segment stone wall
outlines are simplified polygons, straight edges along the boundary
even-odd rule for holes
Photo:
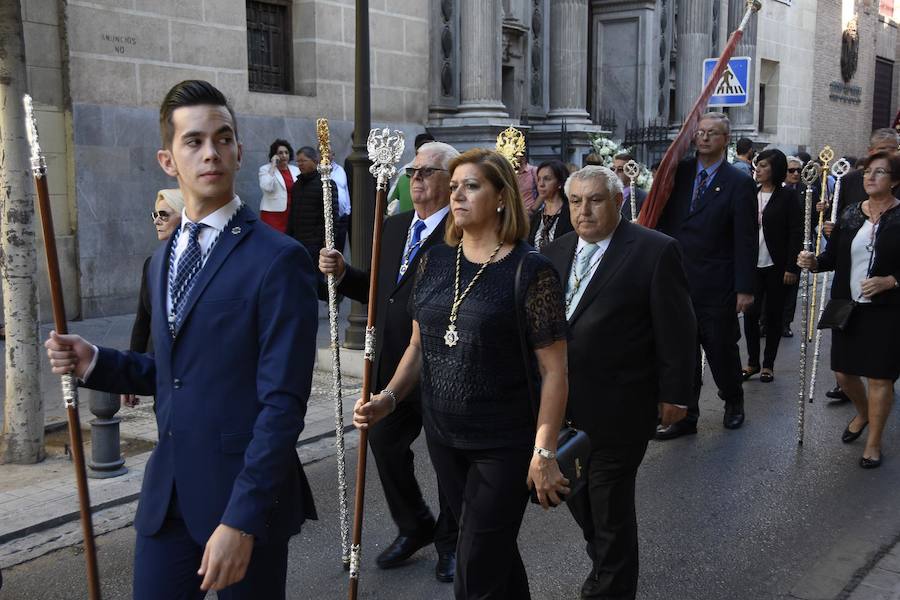
[[[766,2],[763,9],[758,15],[756,71],[759,77],[756,81],[761,83],[766,76],[766,121],[772,125],[756,136],[759,142],[775,145],[787,151],[794,152],[800,145],[808,149],[811,142],[811,127],[814,68],[819,55],[814,53],[816,22],[816,0],[795,0],[789,5],[776,1]],[[759,84],[754,88],[754,125],[759,123]],[[768,74],[765,66],[774,67]]]
[[[71,87],[71,112],[68,156],[72,174],[70,181],[51,182],[51,189],[70,190],[72,213],[68,230],[73,259],[72,280],[67,287],[81,302],[80,312],[85,318],[134,311],[143,261],[157,245],[149,214],[158,189],[177,185],[159,170],[155,156],[159,147],[158,106],[164,94],[174,83],[191,77],[212,81],[227,95],[236,111],[244,156],[236,191],[255,210],[260,198],[255,176],[259,165],[267,161],[268,144],[277,137],[285,137],[296,147],[315,144],[315,118],[330,118],[335,155],[340,163],[348,153],[353,126],[355,17],[354,0],[294,0],[291,6],[294,90],[291,94],[257,93],[248,90],[246,12],[244,0],[162,0],[150,3],[139,0],[67,0],[65,29],[32,34],[27,54],[30,75],[48,77],[44,58],[68,35],[68,50],[58,50],[68,59],[69,73],[60,79]],[[410,138],[422,130],[427,111],[428,54],[428,11],[426,3],[415,0],[370,0],[372,123],[403,129]],[[56,0],[23,0],[27,17],[44,5],[56,7]],[[72,234],[77,221],[77,248]]]
[[[813,89],[813,112],[811,120],[811,153],[816,154],[827,144],[833,148],[837,156],[848,155],[860,156],[865,153],[871,128],[872,96],[875,56],[877,10],[859,1],[856,6],[859,28],[859,47],[858,66],[855,76],[843,88],[840,65],[842,26],[842,2],[838,0],[819,0],[816,22],[815,62]],[[859,97],[858,104],[851,99]]]

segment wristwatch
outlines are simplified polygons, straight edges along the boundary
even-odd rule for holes
[[[552,460],[556,458],[556,452],[540,447],[536,446],[534,448],[534,452],[545,459]]]

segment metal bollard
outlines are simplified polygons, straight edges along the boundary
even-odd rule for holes
[[[89,399],[89,409],[96,418],[90,421],[91,429],[91,458],[88,464],[88,477],[100,479],[116,477],[127,473],[128,469],[124,465],[125,461],[120,452],[120,425],[121,419],[115,416],[120,408],[120,394],[92,392]]]

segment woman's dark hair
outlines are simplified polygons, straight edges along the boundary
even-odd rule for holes
[[[319,162],[319,157],[318,152],[313,148],[308,146],[304,146],[297,149],[297,155],[302,154],[306,156],[306,157],[315,162]]]
[[[283,146],[287,148],[289,155],[289,160],[294,160],[294,151],[290,143],[285,140],[281,139],[277,139],[270,145],[269,154],[269,161],[277,153],[279,148]]]
[[[777,188],[785,181],[788,166],[786,157],[784,153],[777,149],[772,148],[760,152],[757,157],[757,164],[761,161],[765,160],[769,163],[771,172],[771,181]]]
[[[863,162],[862,169],[867,169],[871,163],[877,160],[882,159],[887,161],[889,165],[890,175],[890,181],[893,183],[900,181],[900,154],[883,151],[868,156]]]
[[[548,160],[539,164],[535,174],[539,174],[542,169],[549,168],[559,183],[559,193],[565,202],[566,198],[563,188],[564,184],[570,173],[565,164],[558,160]]]
[[[167,149],[171,148],[174,135],[174,126],[172,120],[172,115],[176,109],[183,107],[202,105],[224,106],[230,114],[236,140],[238,136],[236,118],[234,112],[221,91],[207,81],[199,80],[185,80],[172,87],[166,95],[161,104],[159,121],[163,147]]]

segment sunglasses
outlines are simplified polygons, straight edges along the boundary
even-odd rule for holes
[[[162,222],[167,222],[172,214],[172,213],[168,211],[163,210],[161,211],[151,211],[151,216],[154,223],[158,220]]]
[[[405,169],[405,173],[409,179],[413,179],[416,175],[416,174],[420,174],[423,179],[426,179],[433,175],[435,172],[440,171],[446,172],[448,170],[434,167],[424,167],[418,168],[412,167],[408,167]]]
[[[793,174],[801,173],[802,169],[798,167],[799,168],[788,168],[787,171],[788,173]]]

